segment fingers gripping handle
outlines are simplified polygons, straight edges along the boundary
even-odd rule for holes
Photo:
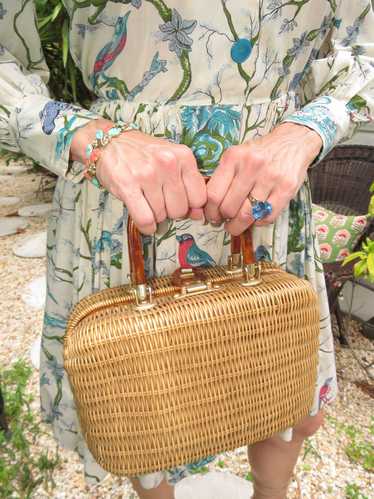
[[[128,243],[131,277],[132,285],[145,285],[147,281],[146,278],[143,254],[141,235],[132,218],[129,215],[127,228],[128,234]],[[231,241],[231,255],[242,253],[243,263],[245,266],[255,263],[255,254],[253,249],[252,230],[250,225],[240,236],[232,236]],[[205,177],[205,182],[209,182],[209,177]]]

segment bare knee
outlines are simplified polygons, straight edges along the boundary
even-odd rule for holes
[[[297,436],[303,439],[310,437],[315,434],[322,425],[324,421],[324,414],[322,410],[314,416],[308,416],[305,418],[295,426],[294,431]]]

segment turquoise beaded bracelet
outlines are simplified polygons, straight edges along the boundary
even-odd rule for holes
[[[95,140],[86,146],[86,160],[87,158],[86,168],[83,175],[97,187],[102,189],[102,187],[96,175],[96,166],[97,162],[100,157],[103,148],[109,144],[113,138],[115,138],[127,131],[134,130],[138,130],[137,126],[131,123],[126,123],[119,121],[113,126],[112,126],[107,130],[100,129],[96,131],[96,135]]]

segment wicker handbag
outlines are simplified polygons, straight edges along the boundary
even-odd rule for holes
[[[307,281],[286,273],[271,263],[254,263],[250,231],[232,240],[232,252],[227,266],[203,269],[181,269],[170,276],[146,281],[139,233],[131,221],[128,225],[128,234],[132,284],[99,292],[80,301],[74,309],[67,328],[64,353],[65,365],[73,391],[83,433],[92,454],[103,468],[115,474],[131,476],[169,468],[264,439],[296,423],[306,415],[311,406],[315,387],[319,329],[319,310],[316,293]]]

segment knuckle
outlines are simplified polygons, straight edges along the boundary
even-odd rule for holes
[[[210,190],[208,185],[207,196],[207,201],[212,204],[218,206],[221,204],[222,200],[220,194],[216,191],[212,189],[211,188]]]
[[[165,220],[167,216],[166,213],[165,209],[160,209],[156,211],[155,212],[155,217],[157,222],[159,223]]]
[[[152,215],[142,214],[137,213],[136,219],[135,217],[134,220],[137,220],[138,225],[143,226],[148,226],[153,224],[154,223],[154,219]]]
[[[197,195],[195,199],[191,200],[190,199],[190,204],[191,208],[201,208],[205,206],[207,202],[207,194],[205,190],[203,190],[200,195]]]
[[[265,164],[267,163],[267,156],[264,150],[256,148],[257,147],[253,147],[248,149],[247,154],[248,161],[251,163],[252,167],[257,167],[255,168],[261,167]]]
[[[239,213],[239,214],[238,218],[241,223],[249,223],[249,222],[251,218],[251,213],[246,209],[242,209]]]
[[[176,155],[173,151],[169,149],[163,148],[158,153],[158,158],[161,162],[164,168],[170,169],[174,169],[176,167],[177,163],[177,159]]]
[[[157,177],[155,165],[151,162],[147,162],[149,163],[145,163],[141,166],[142,167],[137,169],[135,173],[135,177],[140,184],[148,183],[153,182],[156,180],[156,175]]]
[[[282,185],[283,191],[287,192],[288,194],[292,195],[292,197],[296,194],[297,190],[297,183],[296,179],[290,178],[285,178],[287,179],[283,179]]]
[[[195,162],[195,158],[193,153],[191,149],[187,146],[183,144],[178,144],[176,150],[178,155],[184,160],[191,161]]]
[[[264,176],[268,182],[275,183],[279,181],[282,177],[280,171],[272,167],[268,167],[264,173]]]
[[[237,210],[230,205],[222,204],[220,207],[220,211],[222,216],[225,218],[229,218],[231,219],[235,217],[237,213]]]
[[[241,151],[241,146],[229,146],[223,153],[221,157],[221,163],[225,164],[226,162],[230,163],[231,162],[236,158],[237,158],[240,153],[239,151]]]

